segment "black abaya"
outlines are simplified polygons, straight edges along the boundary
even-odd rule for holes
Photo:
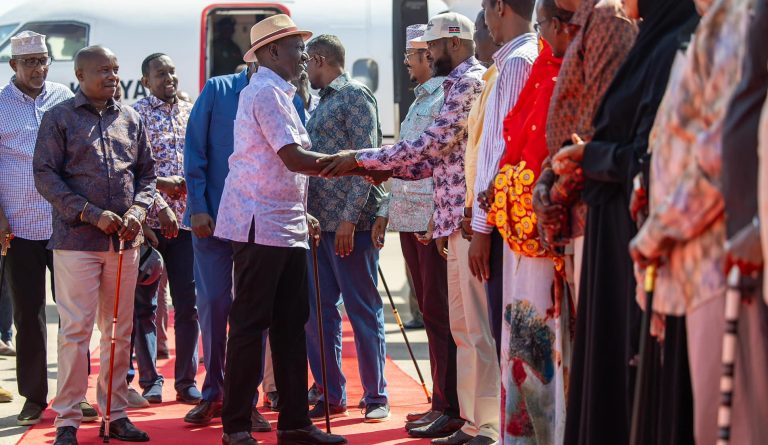
[[[629,443],[635,368],[629,363],[637,353],[639,342],[640,311],[635,302],[635,280],[627,246],[637,231],[628,210],[633,178],[640,169],[640,160],[647,153],[648,140],[657,109],[662,99],[675,55],[693,31],[698,21],[692,0],[639,0],[643,20],[636,42],[609,88],[595,118],[595,135],[585,150],[582,166],[586,181],[583,196],[589,207],[586,226],[583,264],[566,425],[565,445],[623,445]]]

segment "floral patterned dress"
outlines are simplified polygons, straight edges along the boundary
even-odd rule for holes
[[[554,57],[550,48],[544,45],[517,103],[504,121],[504,136],[507,147],[500,163],[500,170],[494,182],[493,201],[488,221],[496,226],[508,245],[504,259],[504,290],[501,359],[502,395],[501,411],[502,427],[500,444],[509,445],[553,445],[562,443],[565,423],[565,399],[571,340],[570,321],[572,314],[563,272],[563,258],[553,256],[541,246],[532,205],[532,191],[541,169],[541,165],[548,154],[545,133],[548,108],[562,60]]]

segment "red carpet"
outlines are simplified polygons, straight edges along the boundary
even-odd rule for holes
[[[375,444],[390,445],[407,443],[412,444],[428,444],[429,440],[419,440],[408,437],[403,427],[406,412],[423,411],[429,408],[420,385],[388,358],[386,366],[386,374],[392,414],[389,421],[377,424],[363,424],[363,415],[357,408],[349,407],[350,416],[332,420],[332,432],[346,436],[350,444],[369,445]],[[166,402],[143,409],[129,411],[129,417],[139,428],[147,431],[151,438],[151,443],[165,444],[208,445],[220,444],[222,430],[220,419],[205,427],[194,426],[183,422],[183,417],[192,406],[176,403],[173,379],[174,358],[168,360],[159,360],[158,365],[165,378],[163,398]],[[345,321],[343,340],[343,367],[347,380],[348,401],[355,404],[362,396],[362,389],[358,374],[355,351],[351,326]],[[52,444],[55,436],[54,419],[56,414],[49,408],[45,412],[41,423],[31,428],[18,443],[25,445]],[[78,433],[78,442],[82,445],[94,445],[102,443],[98,435],[98,423],[83,424]],[[98,367],[98,350],[92,354],[92,374],[89,380],[88,401],[95,403],[96,379]],[[275,432],[269,433],[252,433],[261,444],[276,444]],[[276,428],[277,414],[260,407],[262,413]],[[204,369],[201,363],[197,380],[198,385],[202,385]],[[169,326],[169,344],[173,346],[173,328]],[[324,421],[315,423],[324,430]],[[110,443],[123,443],[113,439]],[[134,387],[139,388],[135,379]]]

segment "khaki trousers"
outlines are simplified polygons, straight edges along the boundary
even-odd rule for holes
[[[447,268],[449,315],[451,333],[457,346],[457,390],[461,417],[468,421],[461,430],[472,436],[481,435],[495,440],[499,439],[500,372],[496,350],[489,323],[486,293],[483,284],[471,275],[468,260],[468,252],[470,243],[462,238],[458,231],[448,237],[448,252]]]
[[[97,402],[102,414],[106,407],[106,401],[113,316],[117,274],[118,254],[114,251],[94,252],[54,250],[54,282],[60,321],[58,340],[58,390],[52,406],[57,414],[55,424],[56,428],[66,426],[79,427],[83,415],[78,405],[84,399],[88,385],[87,353],[95,321],[101,334],[100,345],[100,363],[97,390]],[[113,388],[110,421],[126,417],[128,387],[126,380],[129,363],[130,340],[133,322],[134,296],[138,272],[138,248],[124,251],[121,280],[119,313],[117,323],[114,366],[112,382]]]

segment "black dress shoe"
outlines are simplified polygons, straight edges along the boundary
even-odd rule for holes
[[[420,329],[424,328],[424,324],[422,320],[413,319],[403,324],[404,328],[408,330],[411,330]]]
[[[20,413],[17,417],[17,425],[23,426],[27,426],[36,424],[40,422],[40,419],[45,407],[44,405],[40,405],[34,402],[27,400],[24,404],[22,409]]]
[[[147,433],[136,428],[128,418],[122,418],[110,422],[109,437],[122,441],[129,442],[148,442],[150,439]],[[102,420],[99,432],[99,437],[104,437],[105,433],[105,424]]]
[[[224,433],[222,436],[222,445],[258,445],[258,441],[257,441],[251,436],[250,432],[239,432],[230,434]]]
[[[313,425],[301,429],[287,430],[277,430],[277,445],[337,445],[346,444],[347,440],[343,436],[331,434],[322,431]]]
[[[460,430],[458,430],[449,436],[444,438],[437,438],[432,440],[431,443],[434,445],[462,445],[467,444],[475,439],[474,437],[467,434]]]
[[[412,421],[407,422],[404,429],[409,430],[426,426],[430,424],[439,418],[443,414],[439,411],[429,411],[423,416]]]
[[[408,434],[413,437],[424,438],[439,438],[449,436],[460,429],[464,425],[465,421],[463,419],[451,417],[446,415],[442,415],[430,424],[425,426],[408,430]]]
[[[203,400],[185,415],[184,420],[185,422],[195,424],[202,425],[210,423],[213,418],[221,416],[222,402],[214,402]]]
[[[271,432],[272,428],[270,422],[266,419],[260,414],[255,406],[254,406],[252,410],[251,421],[251,431],[256,432]]]
[[[77,430],[75,427],[67,426],[56,428],[56,436],[53,445],[78,445],[76,437]]]
[[[280,409],[279,404],[280,403],[279,394],[277,391],[267,392],[266,396],[264,406],[270,408],[274,412],[279,412]]]

